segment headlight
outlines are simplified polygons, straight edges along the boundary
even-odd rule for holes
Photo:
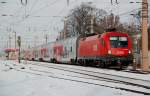
[[[108,54],[111,54],[111,50],[108,50]]]
[[[129,49],[128,53],[131,54],[131,51]]]

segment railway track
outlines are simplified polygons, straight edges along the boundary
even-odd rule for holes
[[[140,70],[124,69],[124,70],[121,70],[115,67],[110,67],[110,68],[108,68],[109,70],[114,70],[114,71],[122,71],[122,72],[134,73],[134,74],[150,74],[150,71],[145,73],[145,72],[142,72]],[[63,65],[74,65],[74,66],[80,66],[76,64],[63,64]],[[99,69],[99,67],[96,66],[92,66],[92,68],[98,68]],[[43,61],[44,63],[51,63],[47,61]],[[39,61],[29,61],[29,62],[39,62]],[[91,68],[91,66],[86,66],[86,67],[90,67]],[[102,70],[106,68],[101,68]],[[58,65],[60,64],[54,63]],[[41,63],[41,62],[40,63]],[[61,64],[62,65],[62,64]],[[81,65],[80,65],[81,66]],[[85,67],[85,66],[84,66]]]
[[[55,66],[51,64],[48,64],[44,63],[40,64],[41,62],[39,63],[32,64],[34,63],[30,64],[32,65],[36,65],[44,67],[57,69],[60,70],[72,72],[85,75],[96,77],[101,78],[112,80],[116,80],[116,81],[128,84],[134,85],[134,84],[138,86],[142,86],[141,87],[150,89],[150,80],[137,79],[135,78],[128,77],[115,75],[104,73],[91,71],[83,69],[73,68],[61,66]]]
[[[105,81],[115,83],[123,84],[127,85],[134,86],[142,88],[145,88],[146,90],[150,90],[150,81],[146,80],[138,79],[127,77],[120,76],[114,75],[103,73],[90,71],[81,69],[74,68],[70,68],[61,66],[55,66],[50,64],[42,63],[41,65],[41,61],[40,63],[34,63],[36,64],[31,63],[29,64],[43,67],[59,70],[61,70],[74,73],[79,74],[86,75],[84,76],[88,76],[91,78],[85,78],[88,79],[98,80]],[[35,71],[39,71],[41,70],[31,69]],[[70,76],[73,77],[79,77],[77,76]],[[80,77],[78,78],[82,78],[84,77]]]
[[[68,75],[60,74],[64,76],[54,76],[48,75],[48,77],[60,79],[72,81],[77,82],[89,84],[101,86],[112,88],[117,89],[124,90],[130,92],[141,94],[148,95],[150,95],[150,93],[147,91],[148,92],[136,90],[120,87],[118,87],[114,86],[116,87],[106,84],[102,84],[90,82],[89,80],[93,80],[105,81],[105,83],[113,82],[114,83],[121,83],[113,80],[109,80],[102,78],[103,79],[99,79],[88,77],[90,78],[78,76]],[[46,71],[44,71],[33,69],[30,70],[41,72],[47,73],[51,73],[52,72]],[[66,78],[66,76],[71,77],[74,79]],[[79,78],[83,80],[78,80]],[[40,75],[42,74],[37,74]],[[64,77],[65,75],[65,79]],[[88,80],[86,80],[87,78]]]
[[[78,69],[74,68],[68,69],[67,67],[63,67],[51,65],[49,65],[42,63],[43,64],[37,63],[33,64],[32,62],[32,64],[30,63],[29,65],[33,65],[29,67],[30,71],[29,70],[27,71],[20,69],[14,67],[14,69],[16,69],[18,71],[24,72],[37,75],[46,76],[53,78],[61,79],[66,80],[77,82],[85,83],[94,85],[103,86],[111,88],[113,88],[127,91],[137,93],[139,94],[150,95],[150,92],[147,90],[150,90],[149,86],[146,86],[142,85],[129,82],[125,82],[120,80],[120,79],[118,80],[111,76],[111,77],[110,79],[110,74],[105,74],[102,76],[103,72],[101,75],[100,72],[93,72],[85,70]],[[76,73],[74,74],[79,74],[82,76],[71,75],[63,74],[62,72],[60,75],[60,73],[56,75],[54,72],[48,71],[43,70],[39,69],[41,67],[52,69],[59,70],[67,72]],[[112,83],[121,84],[125,87],[120,86],[113,86],[110,84]],[[90,82],[90,80],[102,81],[106,83],[104,84],[105,83]],[[127,86],[134,87],[134,89],[128,88],[126,88],[125,85]],[[138,88],[142,88],[142,90],[138,90]],[[14,65],[17,66],[21,66],[19,65]],[[35,68],[38,66],[39,68]],[[149,80],[147,83],[150,82]],[[104,76],[107,75],[108,75],[108,76]],[[145,82],[147,81],[142,81]],[[25,64],[24,66],[26,66]],[[109,76],[109,78],[107,77]],[[71,80],[70,78],[71,76]],[[109,83],[110,81],[111,83]],[[137,90],[134,90],[135,89]]]

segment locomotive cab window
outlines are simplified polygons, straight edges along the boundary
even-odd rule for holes
[[[114,36],[110,37],[110,44],[112,48],[116,48],[127,47],[128,45],[128,41],[127,37],[123,36],[125,37],[121,36]]]

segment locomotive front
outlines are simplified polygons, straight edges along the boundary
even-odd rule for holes
[[[110,63],[114,65],[116,64],[120,66],[126,66],[130,64],[131,62],[132,64],[133,58],[131,50],[131,40],[127,33],[113,32],[109,32],[105,34],[105,38],[107,42],[108,54],[107,52],[108,56],[108,60],[112,62]]]

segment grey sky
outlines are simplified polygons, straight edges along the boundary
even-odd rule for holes
[[[55,40],[57,36],[59,31],[63,28],[63,24],[64,16],[65,16],[70,12],[68,11],[72,9],[77,6],[78,6],[83,2],[88,2],[92,1],[93,2],[93,6],[95,6],[98,8],[104,9],[108,12],[112,12],[116,14],[121,16],[121,21],[126,22],[130,22],[135,20],[130,15],[132,12],[129,12],[135,9],[133,13],[137,11],[137,9],[141,7],[141,5],[139,4],[131,4],[128,2],[133,1],[142,1],[140,0],[119,0],[119,5],[115,4],[111,5],[110,0],[70,0],[69,5],[68,7],[67,4],[67,0],[26,0],[28,1],[27,6],[23,6],[20,1],[22,0],[0,0],[0,2],[4,1],[8,3],[2,4],[4,3],[0,3],[0,49],[7,47],[7,43],[9,35],[12,37],[12,47],[14,47],[14,35],[13,31],[15,31],[17,34],[22,36],[22,43],[23,47],[32,46],[30,47],[34,46],[34,43],[38,44],[42,44],[45,40],[44,37],[46,33],[48,36],[49,41],[53,41]],[[6,14],[8,16],[1,16],[2,14]],[[25,18],[25,14],[27,15]],[[150,0],[147,1],[150,2]]]

